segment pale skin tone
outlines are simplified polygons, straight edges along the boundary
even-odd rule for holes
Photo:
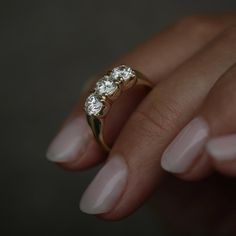
[[[235,139],[232,135],[236,133],[236,42],[236,13],[207,16],[194,16],[186,17],[118,60],[114,65],[125,64],[143,72],[155,86],[149,91],[140,89],[120,99],[116,104],[117,108],[123,111],[122,115],[117,116],[117,111],[112,111],[107,122],[105,133],[107,141],[112,144],[111,152],[107,154],[102,149],[95,141],[85,121],[85,115],[83,109],[84,99],[93,84],[88,85],[76,108],[65,122],[62,130],[73,120],[78,118],[83,124],[80,140],[76,149],[69,158],[65,155],[62,160],[57,161],[55,156],[51,155],[49,159],[58,162],[60,166],[68,170],[78,171],[91,168],[105,160],[109,160],[118,155],[124,161],[127,173],[126,181],[120,194],[108,211],[98,213],[99,217],[109,220],[115,220],[123,218],[130,214],[147,200],[159,186],[168,172],[181,179],[188,181],[203,179],[215,172],[228,176],[236,177],[236,154],[231,145]],[[176,138],[189,123],[190,137],[185,139],[186,134],[178,140]],[[124,107],[124,103],[129,97],[130,103]],[[83,144],[80,148],[81,141]]]

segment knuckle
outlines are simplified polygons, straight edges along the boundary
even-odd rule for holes
[[[161,137],[162,138],[166,137],[166,135],[172,133],[172,132],[174,128],[175,124],[174,120],[179,116],[179,112],[176,109],[176,107],[174,103],[166,102],[158,102],[158,106],[155,102],[151,104],[150,105],[150,106],[143,108],[138,108],[134,113],[135,119],[139,121],[141,125],[143,123],[142,128],[145,133],[149,133],[148,135]]]
[[[151,136],[149,137],[157,136],[155,135],[161,136],[161,134],[167,132],[167,129],[163,123],[159,121],[150,114],[142,111],[140,110],[136,110],[134,116],[135,120],[138,121],[140,125],[140,129],[143,134],[145,134],[145,136]]]
[[[176,24],[176,26],[178,29],[190,31],[192,34],[197,35],[202,35],[209,34],[209,32],[211,32],[219,28],[220,26],[220,25],[217,21],[212,19],[213,18],[205,15],[190,15],[192,16],[187,16],[179,20]]]

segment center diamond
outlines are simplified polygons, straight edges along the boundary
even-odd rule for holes
[[[86,111],[88,115],[95,115],[95,116],[99,114],[103,107],[103,104],[96,95],[92,94],[89,96],[88,97],[85,102],[85,111]]]
[[[118,87],[114,81],[112,80],[111,80],[109,76],[105,76],[105,77],[99,80],[96,84],[96,89],[95,87],[96,92],[100,95],[112,95]]]
[[[129,67],[124,65],[120,65],[122,66],[119,66],[113,69],[111,73],[111,76],[115,79],[121,78],[125,80],[125,81],[130,79],[130,78],[135,76],[135,72]]]

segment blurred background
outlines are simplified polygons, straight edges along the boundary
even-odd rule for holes
[[[1,77],[0,93],[1,123],[1,157],[2,161],[0,166],[1,176],[0,212],[1,216],[1,235],[7,236],[22,233],[26,235],[44,236],[96,235],[132,235],[174,235],[165,218],[161,213],[154,214],[146,205],[130,217],[118,222],[105,222],[81,213],[79,209],[79,201],[81,194],[96,172],[97,168],[81,173],[67,173],[46,160],[45,153],[47,146],[55,134],[63,119],[75,104],[78,99],[81,88],[88,78],[105,67],[118,57],[132,48],[136,45],[173,22],[180,17],[194,13],[216,12],[236,9],[236,0],[206,0],[168,0],[121,0],[117,1],[107,0],[76,0],[14,1],[1,1],[0,13],[1,31],[0,43]]]

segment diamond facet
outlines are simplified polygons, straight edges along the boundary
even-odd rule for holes
[[[114,81],[108,76],[104,76],[104,78],[100,79],[96,84],[96,86],[95,91],[100,95],[112,95],[118,87]]]
[[[89,95],[85,102],[85,111],[86,111],[88,115],[93,115],[95,116],[99,114],[103,107],[103,104],[95,94],[90,94],[92,95]]]
[[[122,66],[119,66],[113,69],[111,73],[112,78],[115,79],[121,78],[126,81],[135,76],[135,72],[129,67],[124,65],[120,65]]]

